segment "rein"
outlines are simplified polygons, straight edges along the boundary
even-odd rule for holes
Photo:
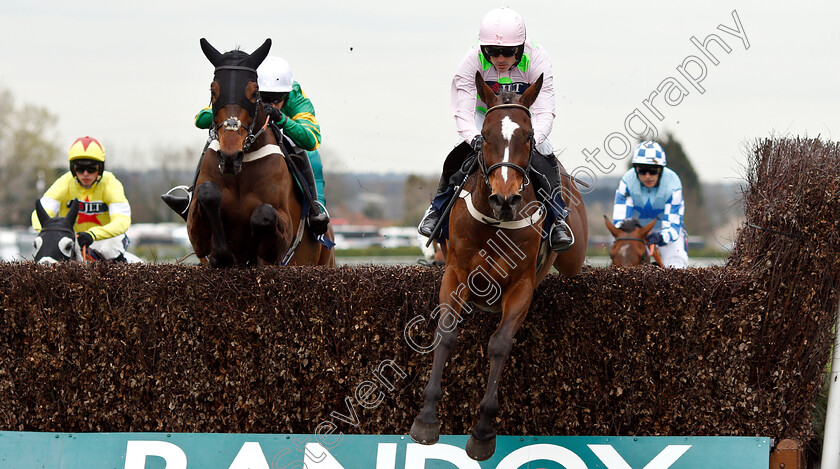
[[[490,187],[489,178],[490,173],[496,169],[502,167],[510,167],[523,175],[523,183],[519,190],[519,192],[530,183],[529,173],[531,168],[531,158],[536,147],[534,139],[531,135],[529,138],[529,157],[528,166],[525,168],[510,162],[499,162],[487,167],[483,147],[483,136],[482,139],[482,144],[478,155],[479,165],[481,169],[481,173],[486,185]],[[491,107],[485,114],[485,117],[494,111],[502,109],[518,109],[524,111],[530,120],[531,116],[530,110],[526,107],[522,105],[514,103],[502,104]]]

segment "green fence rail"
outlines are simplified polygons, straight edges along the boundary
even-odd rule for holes
[[[404,435],[290,434],[85,433],[81,434],[21,432],[0,432],[0,469],[62,468],[113,469],[290,469],[294,468],[321,469],[614,469],[692,469],[696,468],[739,469],[766,469],[769,465],[770,439],[761,437],[623,437],[498,436],[496,453],[489,461],[472,461],[463,450],[468,436],[442,436],[439,443],[429,446],[416,444]]]

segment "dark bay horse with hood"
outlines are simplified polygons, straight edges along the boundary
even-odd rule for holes
[[[197,257],[213,266],[289,264],[306,265],[334,265],[333,251],[313,239],[306,231],[301,204],[296,197],[293,179],[282,149],[269,125],[260,100],[256,70],[268,54],[272,42],[269,38],[251,54],[238,50],[221,53],[202,37],[200,42],[202,51],[215,68],[211,91],[211,102],[214,120],[211,131],[214,138],[203,154],[194,197],[190,204],[187,220],[188,234]],[[333,238],[331,227],[326,236]]]

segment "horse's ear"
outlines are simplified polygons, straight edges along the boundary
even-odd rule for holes
[[[270,38],[267,38],[265,42],[252,53],[248,59],[251,66],[255,69],[262,63],[267,56],[271,46],[272,42]]]
[[[42,205],[39,198],[36,202],[36,214],[39,221],[43,228],[51,218]]]
[[[622,231],[614,225],[610,219],[605,215],[604,214],[605,225],[612,235],[617,238],[618,237],[622,235]]]
[[[209,43],[205,38],[201,38],[200,41],[201,48],[204,54],[208,59],[214,66],[218,66],[222,61],[222,54]]]
[[[641,237],[645,238],[654,227],[656,223],[657,219],[655,217],[654,219],[643,227],[642,228],[640,234]]]
[[[79,203],[78,199],[74,199],[70,201],[70,207],[68,212],[64,219],[66,224],[68,228],[72,229],[75,224],[79,209]]]
[[[478,94],[482,101],[487,105],[487,109],[491,108],[496,104],[496,100],[497,96],[493,91],[486,83],[483,79],[480,72],[476,72],[475,78],[475,82]]]
[[[524,106],[530,108],[540,91],[543,83],[543,74],[541,74],[535,82],[530,85],[520,98],[519,103]]]

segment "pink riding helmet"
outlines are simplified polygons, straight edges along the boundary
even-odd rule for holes
[[[479,44],[484,45],[507,46],[517,46],[523,44],[526,38],[526,31],[523,19],[519,14],[508,8],[500,8],[489,11],[484,17],[481,24],[479,32]]]

